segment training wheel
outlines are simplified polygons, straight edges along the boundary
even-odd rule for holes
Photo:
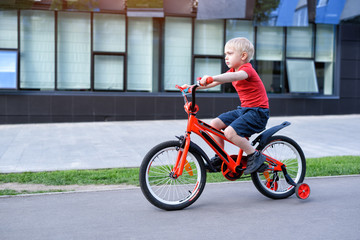
[[[310,195],[310,188],[308,184],[304,183],[301,183],[297,185],[295,189],[296,196],[301,199],[307,199]]]

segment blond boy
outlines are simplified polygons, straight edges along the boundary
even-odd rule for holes
[[[254,52],[253,44],[247,38],[234,38],[227,42],[224,49],[225,55],[225,61],[230,70],[225,73],[219,75],[213,76],[213,83],[206,85],[206,79],[210,76],[204,75],[200,81],[200,84],[205,86],[199,88],[211,88],[221,84],[231,82],[238,94],[241,102],[241,106],[234,110],[222,114],[212,120],[210,124],[217,129],[224,129],[225,137],[244,150],[248,157],[247,167],[243,174],[249,174],[258,171],[264,171],[262,165],[265,160],[265,156],[255,150],[247,139],[253,134],[261,132],[265,129],[269,116],[269,106],[268,99],[265,88],[260,78],[255,70],[249,62],[253,56]],[[224,148],[224,142],[221,138],[214,136],[215,140]],[[214,164],[222,163],[217,155],[212,160]]]

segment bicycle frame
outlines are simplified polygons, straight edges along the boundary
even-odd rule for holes
[[[194,85],[188,89],[184,89],[178,86],[175,86],[182,92],[184,99],[185,104],[184,106],[185,110],[188,114],[188,119],[185,138],[183,143],[179,151],[176,162],[172,171],[174,177],[176,178],[182,175],[185,166],[187,162],[186,158],[190,145],[191,141],[190,134],[194,133],[201,137],[212,149],[222,160],[227,166],[226,172],[223,172],[223,176],[229,172],[236,173],[242,173],[246,167],[246,161],[242,158],[243,154],[243,150],[240,147],[237,157],[235,161],[216,141],[211,135],[214,135],[234,145],[236,145],[226,138],[223,131],[216,129],[202,121],[197,118],[196,114],[198,110],[198,107],[195,103],[195,92],[198,85]],[[283,171],[283,166],[285,166],[283,163],[266,155],[265,155],[270,169],[276,171]],[[189,102],[186,95],[188,93],[192,93],[192,102]],[[243,166],[240,165],[243,163]]]

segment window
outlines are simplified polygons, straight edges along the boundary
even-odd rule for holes
[[[282,61],[283,60],[284,46],[284,35],[283,28],[281,27],[258,27],[257,32],[256,56],[256,59],[259,60]]]
[[[244,37],[254,44],[254,30],[253,23],[250,21],[236,20],[226,20],[226,41],[228,41],[233,38],[242,37]]]
[[[57,71],[57,88],[67,90],[90,90],[90,68],[91,64],[90,57],[90,13],[58,12],[58,33],[57,64],[58,62]]]
[[[101,52],[126,52],[125,40],[126,42],[126,29],[125,16],[117,14],[104,14],[94,13],[94,21],[93,50]]]
[[[212,76],[220,74],[222,73],[221,65],[223,61],[222,59],[204,58],[199,58],[195,59],[195,76],[197,77],[201,77],[205,75],[209,75]],[[220,90],[220,86],[216,86],[216,87],[204,90],[207,91],[218,91]]]
[[[223,60],[224,42],[224,20],[210,20],[206,21],[202,20],[196,20],[195,23],[194,50],[195,62],[194,78],[201,77],[206,74],[209,75],[216,75],[221,74]],[[221,87],[220,85],[210,89],[212,91],[220,91]]]
[[[164,61],[164,90],[175,90],[175,85],[191,84],[191,64],[192,36],[192,22],[191,18],[187,18],[167,17],[165,20]]]
[[[153,18],[129,18],[128,27],[128,57],[127,82],[128,90],[147,91],[152,91],[153,89],[153,23]]]
[[[94,73],[95,87],[94,85],[95,90],[124,90],[124,84],[123,80],[124,74],[124,56],[102,55],[95,55],[94,62],[95,68]]]
[[[282,74],[284,54],[284,29],[281,27],[261,27],[261,26],[257,28],[257,40],[255,53],[256,57],[256,69],[258,73],[264,84],[266,91],[270,93],[281,93],[284,91],[284,87]]]
[[[287,67],[287,71],[289,87],[289,92],[304,93],[318,93],[318,88],[314,62],[313,60],[299,60],[289,59],[286,61]]]
[[[318,80],[321,80],[319,84],[321,92],[325,95],[329,95],[333,94],[333,78],[334,58],[334,54],[335,34],[333,25],[319,24],[316,27],[316,46],[315,57],[317,73]]]
[[[55,85],[55,77],[54,73],[55,69],[55,58],[54,25],[54,13],[49,11],[21,11],[20,38],[21,36],[20,45],[20,88],[31,89],[54,89]]]
[[[194,54],[203,55],[223,55],[223,51],[224,44],[223,40],[224,32],[224,24],[222,20],[206,20],[208,21],[200,20],[196,20],[195,25]]]
[[[313,26],[311,25],[307,27],[289,27],[287,30],[287,45],[286,52],[287,58],[286,63],[287,77],[289,89],[289,93],[319,93],[318,81],[316,71],[314,57],[314,39]]]
[[[286,49],[287,53],[287,57],[300,58],[311,58],[313,57],[314,47],[313,43],[314,43],[313,29],[312,26],[308,26],[310,27],[289,27],[287,30],[287,47]]]
[[[17,44],[18,33],[17,30],[17,11],[11,11],[7,10],[3,11],[0,10],[0,48],[10,48],[14,49],[18,47]]]
[[[1,51],[0,49],[0,88],[3,89],[16,89],[17,85],[17,52],[15,51]]]
[[[283,80],[282,73],[283,65],[282,61],[263,61],[259,60],[257,61],[256,62],[256,69],[261,79],[262,80],[266,90],[269,93],[281,93],[284,91],[283,86]]]
[[[1,11],[0,9],[0,72],[0,89],[17,89],[17,74],[18,68],[17,64],[18,60],[18,55],[17,51],[18,43],[18,35],[17,28],[18,24],[17,17],[17,11],[9,11],[11,10]]]
[[[125,16],[116,14],[101,14],[95,13],[93,21],[93,37],[94,71],[94,90],[124,90],[124,74],[126,43],[126,29]]]

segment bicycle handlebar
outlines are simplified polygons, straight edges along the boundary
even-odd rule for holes
[[[206,80],[206,84],[204,85],[200,84],[200,82],[201,78],[199,78],[201,77],[197,78],[197,83],[187,88],[182,88],[181,86],[177,85],[174,87],[178,89],[183,93],[185,93],[185,94],[193,92],[191,91],[194,87],[194,91],[197,87],[201,86],[205,86],[212,83],[213,82],[213,78],[211,77],[207,77]]]
[[[194,111],[196,105],[195,102],[195,93],[196,89],[200,86],[205,86],[212,83],[213,82],[213,78],[211,77],[207,77],[206,80],[206,85],[204,85],[200,84],[200,82],[201,78],[197,78],[197,83],[187,88],[182,88],[181,86],[177,85],[174,87],[178,88],[186,99],[187,102],[187,98],[185,96],[186,94],[191,93],[192,93],[192,101],[191,106],[190,106],[192,111]]]

